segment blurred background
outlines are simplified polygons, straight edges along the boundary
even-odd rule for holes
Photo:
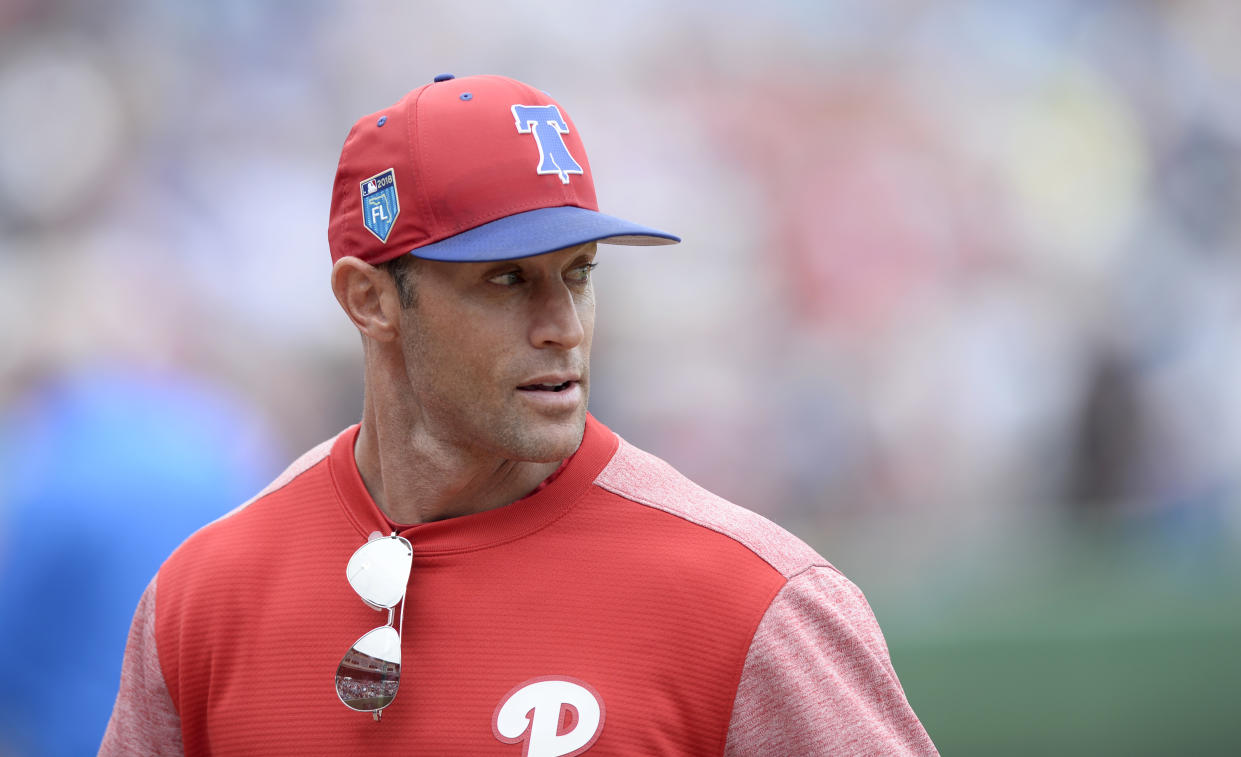
[[[1241,747],[1235,695],[1241,683],[1241,76],[1241,5],[1230,0],[766,1],[452,3],[2,0],[0,19],[0,636],[10,660],[0,698],[0,755],[93,754],[112,706],[131,611],[164,556],[191,531],[254,494],[301,452],[360,417],[360,342],[329,293],[326,224],[336,157],[351,123],[440,74],[505,73],[547,90],[568,108],[589,149],[603,210],[684,235],[679,248],[601,250],[592,411],[615,430],[723,496],[765,514],[810,542],[865,590],[883,626],[908,697],[943,754],[1237,754]]]

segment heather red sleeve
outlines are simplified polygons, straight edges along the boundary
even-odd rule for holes
[[[755,634],[742,673],[727,738],[726,754],[733,757],[779,754],[816,755],[935,755],[937,750],[910,707],[891,664],[888,649],[873,614],[860,589],[831,567],[814,567],[790,578],[768,609]]]
[[[156,578],[152,580],[144,592],[136,610],[129,634],[122,669],[119,693],[99,751],[100,757],[128,757],[183,756],[180,721],[164,679],[155,638]]]

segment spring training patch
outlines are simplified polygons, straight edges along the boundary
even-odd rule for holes
[[[364,224],[382,243],[386,243],[400,210],[393,167],[360,182],[363,218]]]

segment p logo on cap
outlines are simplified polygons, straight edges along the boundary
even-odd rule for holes
[[[556,105],[547,105],[535,106],[514,104],[511,109],[513,113],[518,134],[533,134],[539,150],[539,161],[536,173],[541,175],[558,173],[561,183],[569,184],[569,174],[583,174],[583,170],[570,153],[561,135],[569,134],[569,128]]]

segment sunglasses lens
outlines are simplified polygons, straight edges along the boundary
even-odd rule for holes
[[[358,640],[342,659],[336,674],[336,689],[339,697],[345,705],[355,710],[366,711],[379,710],[389,705],[395,697],[399,683],[401,663],[400,639],[396,630],[390,626],[383,626],[370,631]]]
[[[347,577],[350,584],[360,597],[370,605],[378,609],[389,609],[399,603],[406,589],[412,564],[412,548],[409,542],[401,537],[390,536],[375,539],[357,549],[347,564]]]

